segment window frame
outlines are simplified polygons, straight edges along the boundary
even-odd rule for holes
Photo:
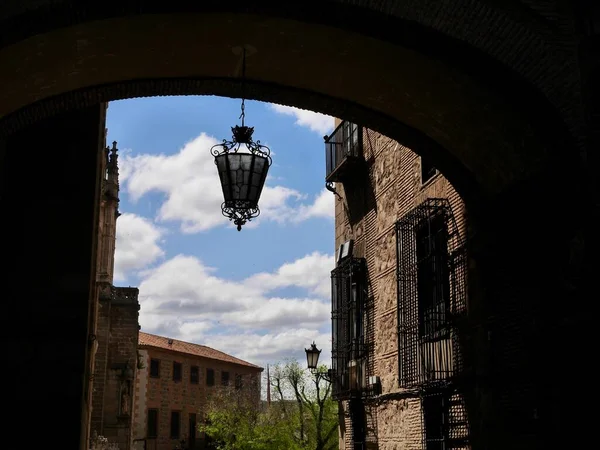
[[[170,439],[180,439],[181,437],[181,417],[182,415],[180,410],[173,410],[171,411],[170,422],[170,431],[169,433]],[[174,430],[174,424],[177,424],[177,432],[175,435]],[[177,419],[176,421],[173,420],[175,415],[176,415]]]
[[[150,359],[149,372],[149,376],[152,378],[160,378],[160,369],[161,363],[160,359],[156,358],[152,358]],[[156,363],[156,374],[153,373],[153,363]]]
[[[200,378],[200,367],[197,365],[192,365],[190,368],[190,384],[199,384]]]
[[[214,369],[210,368],[206,368],[206,386],[207,386],[211,387],[215,385],[215,373]]]
[[[158,437],[159,423],[159,410],[156,408],[147,408],[146,427],[146,437],[150,439],[155,439]],[[151,412],[154,413],[154,435],[150,431],[150,422]]]
[[[421,185],[425,186],[439,174],[439,171],[427,158],[421,157],[419,158]]]
[[[228,371],[221,371],[221,386],[229,386],[230,382],[230,372]]]
[[[172,374],[172,380],[175,382],[181,382],[183,378],[183,365],[181,362],[173,361]],[[176,373],[176,372],[176,368],[178,368],[178,377]]]

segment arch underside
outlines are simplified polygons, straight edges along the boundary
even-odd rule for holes
[[[430,157],[464,196],[474,192],[497,193],[540,172],[567,147],[565,125],[551,105],[543,102],[543,96],[526,97],[523,90],[507,95],[513,83],[506,73],[497,73],[499,79],[482,79],[480,70],[491,62],[475,53],[439,54],[449,44],[437,36],[411,34],[412,41],[419,41],[430,50],[438,45],[437,54],[380,38],[329,25],[303,20],[248,13],[206,12],[144,14],[78,23],[11,42],[0,50],[0,133],[6,134],[46,116],[102,101],[142,96],[199,94],[238,97],[242,94],[240,80],[240,56],[233,50],[243,44],[255,49],[248,55],[246,97],[296,106],[352,120],[383,133]],[[393,35],[410,31],[397,29],[395,22],[386,33]]]

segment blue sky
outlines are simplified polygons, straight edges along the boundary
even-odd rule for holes
[[[314,340],[323,348],[322,359],[326,364],[330,359],[330,317],[329,274],[333,266],[334,238],[334,195],[324,189],[324,155],[323,136],[333,130],[333,118],[295,108],[246,100],[246,124],[255,127],[254,138],[271,147],[273,162],[260,202],[261,216],[243,227],[241,232],[221,215],[222,194],[210,147],[225,138],[231,138],[231,127],[239,123],[240,100],[209,96],[143,98],[110,102],[107,119],[108,142],[117,141],[119,150],[121,216],[118,220],[114,283],[118,286],[136,286],[140,288],[140,323],[143,331],[210,346],[263,366],[291,358],[304,359],[304,348]]]

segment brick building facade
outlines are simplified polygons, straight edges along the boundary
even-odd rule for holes
[[[436,169],[408,148],[380,134],[348,122],[337,122],[337,129],[326,139],[327,179],[329,188],[336,191],[335,223],[336,267],[332,274],[332,300],[334,397],[340,401],[340,449],[419,449],[468,448],[468,435],[463,398],[458,381],[461,369],[461,348],[457,345],[453,319],[457,319],[466,312],[466,301],[464,236],[466,232],[464,203],[451,185]]]
[[[183,448],[192,450],[206,447],[204,439],[197,427],[204,418],[204,408],[211,391],[222,386],[231,386],[256,396],[256,404],[258,409],[260,398],[260,377],[262,368],[219,351],[205,346],[140,332],[138,352],[139,356],[139,367],[136,380],[134,406],[134,449],[171,450],[179,445]]]

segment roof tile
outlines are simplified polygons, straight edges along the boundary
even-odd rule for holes
[[[169,343],[170,338],[151,334],[139,331],[139,346],[151,347],[174,351],[207,358],[255,368],[263,370],[261,367],[235,357],[206,346],[172,339],[172,344]]]

